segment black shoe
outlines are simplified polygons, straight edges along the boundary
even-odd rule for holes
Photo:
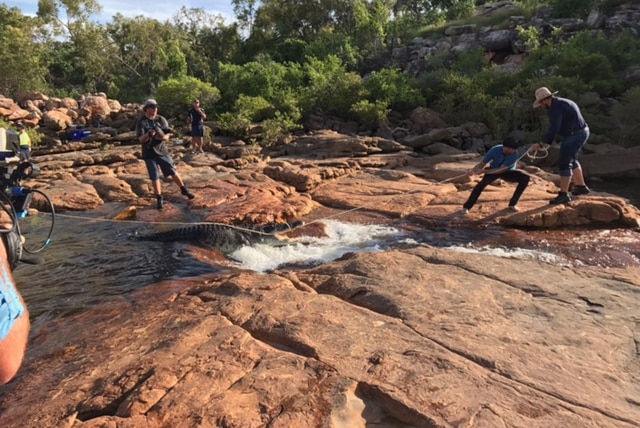
[[[584,186],[575,186],[571,194],[575,196],[584,195],[586,195],[590,193],[591,191],[586,185]]]
[[[181,194],[186,196],[190,199],[194,199],[195,196],[191,193],[190,193],[186,187],[182,187],[181,190]]]
[[[156,206],[158,210],[163,209],[163,197],[161,196],[156,196],[157,202],[157,206]]]
[[[570,196],[565,192],[561,192],[557,197],[549,202],[549,204],[553,205],[564,204],[569,203],[571,200]]]

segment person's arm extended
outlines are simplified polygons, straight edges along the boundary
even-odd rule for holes
[[[553,143],[555,136],[559,133],[562,122],[562,110],[558,107],[554,108],[553,103],[549,115],[549,127],[547,131],[542,138],[541,142],[547,145],[551,145]],[[539,148],[545,148],[541,143]]]
[[[26,306],[16,287],[7,259],[7,255],[4,241],[0,238],[0,329],[2,337],[0,341],[0,384],[6,384],[14,377],[21,365],[26,349],[30,327],[29,314]]]
[[[467,171],[467,175],[469,175],[469,176],[481,173],[485,173],[486,171],[485,167],[488,163],[483,160],[477,164],[471,169]]]

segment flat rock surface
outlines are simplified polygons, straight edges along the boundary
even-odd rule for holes
[[[575,269],[418,246],[411,250],[353,254],[314,269],[266,274],[241,272],[221,277],[159,284],[90,311],[50,323],[33,336],[23,371],[0,395],[2,426],[21,427],[50,426],[95,427],[225,426],[328,427],[390,426],[441,427],[463,426],[520,427],[631,427],[640,425],[640,374],[638,314],[640,275],[639,269],[612,270]]]
[[[604,267],[499,257],[453,248],[437,248],[409,239],[404,244],[380,252],[352,253],[320,266],[283,269],[261,274],[227,266],[219,272],[156,283],[77,313],[34,327],[23,366],[13,382],[0,388],[0,427],[112,427],[345,427],[640,427],[640,264],[633,254]],[[24,183],[45,192],[59,212],[88,211],[110,202],[131,205],[119,218],[152,223],[166,221],[253,224],[305,220],[308,224],[295,233],[320,237],[323,219],[339,217],[355,222],[394,225],[408,234],[460,229],[501,230],[505,239],[544,239],[548,245],[582,249],[593,255],[614,239],[590,249],[568,232],[577,227],[607,232],[624,227],[637,247],[638,209],[623,198],[597,192],[557,207],[547,204],[557,193],[557,177],[536,167],[525,168],[533,178],[515,213],[505,208],[515,186],[499,181],[488,187],[469,214],[459,211],[479,177],[468,177],[463,173],[478,162],[478,156],[432,158],[406,153],[315,160],[295,158],[223,160],[212,154],[193,157],[176,148],[178,170],[196,197],[187,201],[173,183],[163,183],[165,210],[155,211],[144,164],[134,155],[135,147],[123,147],[107,153],[89,151],[76,157],[66,154],[48,154],[41,175]],[[376,153],[369,142],[349,141],[350,146]]]

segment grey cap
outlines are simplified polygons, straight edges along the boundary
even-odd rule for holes
[[[158,104],[155,99],[148,99],[145,103],[143,107],[143,109],[145,109],[149,107],[157,107],[158,105]]]

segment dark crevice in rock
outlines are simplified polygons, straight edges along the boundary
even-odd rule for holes
[[[106,405],[101,408],[91,407],[86,409],[80,408],[76,417],[77,420],[84,422],[104,416],[114,416],[120,406],[130,394],[147,381],[153,374],[155,370],[150,370],[143,374],[132,387],[110,401],[106,403]],[[100,385],[96,390],[101,391],[105,390],[104,385]],[[101,398],[107,399],[108,397],[104,396]]]
[[[306,344],[291,338],[284,334],[275,334],[271,331],[253,330],[245,324],[245,325],[240,326],[246,331],[255,339],[260,341],[274,348],[282,351],[309,358],[318,358],[317,350],[314,348]]]
[[[368,287],[348,288],[341,287],[337,279],[331,278],[315,288],[318,293],[336,297],[348,303],[377,313],[395,318],[402,319],[405,315],[401,308],[389,298],[377,293],[373,289]],[[367,272],[359,273],[349,272],[349,275],[361,276],[366,279]]]
[[[450,425],[436,416],[427,415],[395,399],[389,394],[382,390],[380,386],[362,382],[359,382],[356,392],[359,396],[375,401],[379,405],[390,415],[397,420],[405,423],[412,427],[431,428],[441,428],[450,427]],[[390,424],[387,426],[398,426],[395,424]]]
[[[588,298],[584,296],[578,296],[579,299],[584,301],[589,306],[597,307],[600,308],[604,308],[604,305],[594,302],[593,302]]]
[[[467,360],[471,361],[480,366],[484,368],[495,372],[498,368],[496,362],[487,359],[477,355],[472,354],[463,350],[456,349],[437,339],[422,335],[419,331],[414,330],[416,333],[425,338],[432,341],[448,351],[460,356]],[[410,325],[409,327],[413,329]]]
[[[640,402],[628,397],[625,400],[630,404],[635,406],[640,407]]]

